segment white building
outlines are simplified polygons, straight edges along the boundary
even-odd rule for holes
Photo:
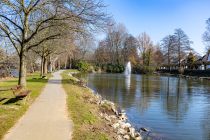
[[[210,62],[210,53],[208,53],[200,59],[202,62]],[[200,68],[201,70],[205,70],[205,66],[203,65],[201,65]],[[210,69],[210,65],[208,65],[207,64],[206,69]]]
[[[210,53],[208,53],[207,61],[210,62]],[[210,65],[207,65],[207,69],[210,69]]]

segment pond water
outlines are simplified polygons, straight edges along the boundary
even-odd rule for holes
[[[125,77],[123,74],[89,74],[86,78],[89,87],[100,94],[103,97],[118,104],[121,107],[126,110],[127,115],[130,122],[137,128],[143,127],[147,128],[152,132],[147,134],[155,139],[176,140],[210,140],[210,81],[201,80],[185,79],[176,77],[168,76],[159,76],[137,75],[133,75]],[[150,139],[148,137],[144,139]]]

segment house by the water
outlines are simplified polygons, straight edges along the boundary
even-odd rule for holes
[[[206,70],[206,69],[210,69],[210,52],[209,52],[201,58],[198,60],[197,60],[197,62],[200,62],[202,64],[199,67],[200,70]],[[206,63],[204,64],[204,63]],[[206,65],[205,65],[206,64]]]

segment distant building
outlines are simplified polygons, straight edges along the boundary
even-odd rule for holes
[[[210,62],[210,53],[208,53],[208,56],[207,61]],[[207,69],[210,69],[210,65],[207,65]]]
[[[206,62],[210,62],[210,54],[208,51],[208,53],[196,61],[201,63]],[[203,70],[208,69],[210,69],[210,64],[206,65],[206,66],[203,64],[202,63],[199,67],[199,69]]]

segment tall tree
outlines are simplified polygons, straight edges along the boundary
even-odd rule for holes
[[[210,51],[210,18],[206,21],[207,27],[206,25],[206,30],[203,35],[203,39],[206,45],[206,49],[209,53]]]
[[[138,43],[138,49],[140,53],[141,59],[142,57],[142,62],[143,66],[146,65],[144,66],[149,66],[151,58],[151,53],[152,55],[151,51],[152,53],[153,44],[149,36],[150,35],[146,35],[148,34],[144,32],[145,33],[143,33],[137,37]]]
[[[127,61],[131,61],[131,63],[135,65],[137,62],[138,55],[137,50],[137,39],[131,35],[128,35],[125,39],[123,46],[122,53],[123,59],[125,64]]]
[[[180,29],[175,29],[175,34],[174,32],[175,40],[175,49],[177,53],[178,59],[178,64],[180,68],[181,66],[181,60],[185,57],[182,55],[186,53],[186,51],[190,51],[192,50],[191,45],[192,42],[189,39],[189,38],[182,29],[178,28]]]
[[[112,54],[109,49],[106,41],[104,40],[102,41],[100,41],[98,45],[98,47],[95,51],[94,56],[95,56],[96,64],[100,66],[100,65],[107,64],[112,62],[111,58]]]
[[[172,60],[174,51],[175,43],[175,36],[173,35],[169,35],[165,37],[164,37],[161,42],[161,45],[163,53],[167,61],[167,64],[170,65]]]
[[[72,1],[70,0],[62,1],[64,0],[0,0],[0,37],[9,40],[15,49],[19,57],[20,62],[19,71],[19,79],[18,84],[26,87],[26,56],[28,51],[52,39],[57,39],[69,30],[77,32],[85,33],[93,29],[98,29],[102,27],[106,22],[108,18],[105,12],[103,11],[104,5],[101,1],[93,0]],[[53,33],[46,36],[45,32],[53,29]]]
[[[112,53],[112,63],[114,64],[118,64],[122,63],[121,60],[121,53],[123,46],[124,41],[127,34],[127,32],[125,26],[122,24],[117,24],[110,26],[108,30],[107,36],[106,38],[107,44],[111,53]]]
[[[159,45],[158,44],[154,52],[153,57],[154,62],[156,67],[157,67],[164,63],[164,55]]]

